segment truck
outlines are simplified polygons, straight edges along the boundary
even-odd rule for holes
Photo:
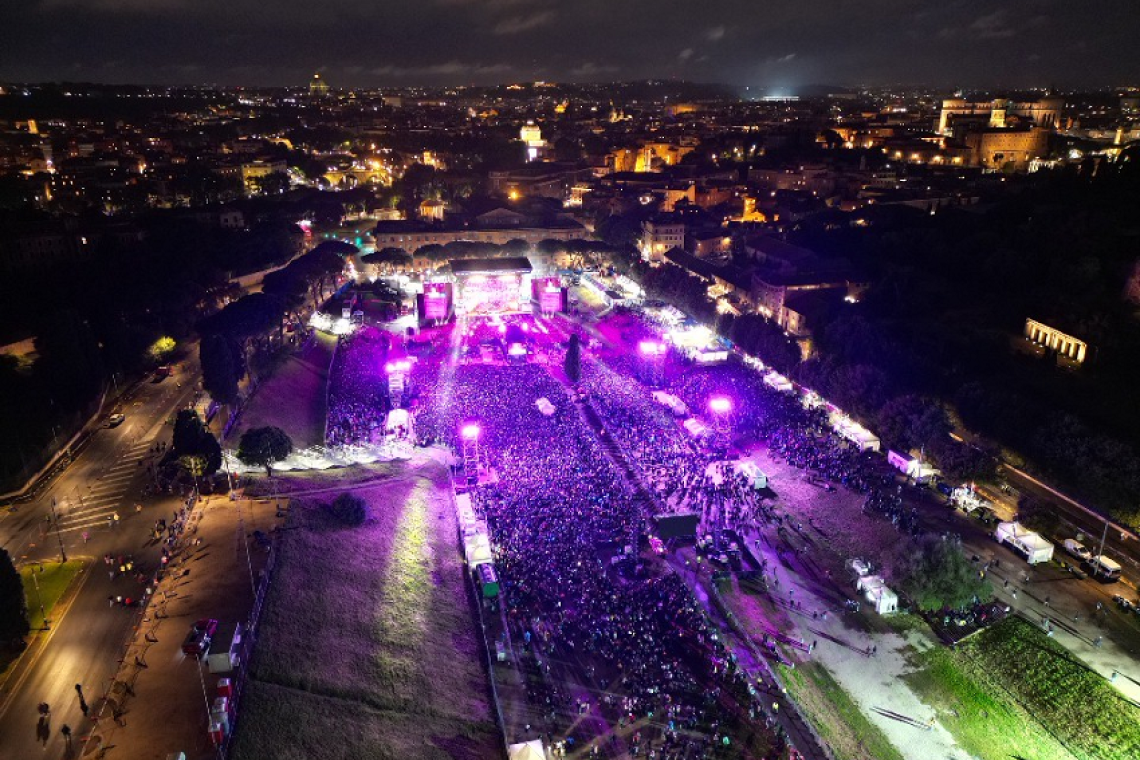
[[[224,629],[222,635],[216,640],[219,645],[208,655],[208,665],[210,673],[228,673],[240,666],[240,660],[241,644],[244,631],[243,623],[237,622],[229,625]]]
[[[1092,576],[1104,583],[1110,583],[1120,580],[1121,574],[1121,564],[1104,555],[1098,555],[1089,559],[1086,563]]]
[[[1006,545],[1025,558],[1030,565],[1034,565],[1051,560],[1053,555],[1053,545],[1037,533],[1029,530],[1017,522],[1002,522],[997,525],[994,534],[994,538],[998,543]]]

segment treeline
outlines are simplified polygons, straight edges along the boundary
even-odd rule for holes
[[[1140,404],[1135,403],[1135,389],[1140,383],[1140,331],[1135,304],[1125,300],[1126,286],[1140,258],[1135,241],[1135,209],[1140,207],[1140,151],[1128,161],[1084,165],[1021,180],[1020,193],[994,195],[987,213],[944,211],[935,215],[904,209],[868,210],[865,227],[803,222],[792,238],[822,253],[846,256],[869,273],[876,284],[863,301],[815,327],[819,357],[798,368],[796,377],[866,420],[888,442],[899,438],[928,448],[945,470],[962,450],[938,453],[921,425],[907,437],[893,432],[892,411],[898,398],[918,397],[957,416],[969,431],[1012,452],[1029,470],[1131,525],[1140,520],[1140,460],[1135,431],[1140,428]],[[1053,354],[1038,358],[1011,350],[1030,316],[1090,342],[1090,360],[1077,371],[1060,369]]]
[[[615,252],[615,248],[603,241],[588,239],[575,239],[567,240],[545,239],[533,245],[523,239],[515,239],[502,244],[472,241],[455,241],[444,244],[428,244],[415,249],[414,258],[425,258],[434,262],[442,262],[452,259],[526,256],[533,251],[541,255],[554,256],[566,254],[580,266],[591,265]],[[390,249],[386,248],[377,253],[403,249]]]
[[[0,491],[19,485],[54,454],[50,444],[66,441],[96,408],[104,389],[127,381],[132,374],[151,368],[162,356],[151,349],[161,337],[178,341],[191,336],[195,322],[235,294],[227,276],[232,269],[281,263],[294,254],[301,232],[271,225],[246,232],[219,233],[192,222],[169,221],[146,229],[142,240],[121,241],[109,235],[91,243],[93,250],[78,262],[0,279],[0,325],[4,325],[7,340],[26,335],[36,336],[31,360],[0,356],[0,413],[4,434],[0,439]]]
[[[265,351],[283,340],[287,317],[299,318],[303,306],[314,312],[331,291],[335,290],[337,276],[344,270],[344,256],[357,252],[356,247],[336,241],[327,241],[292,261],[288,266],[266,275],[262,284],[262,291],[243,296],[198,323],[197,330],[201,337],[200,354],[204,388],[220,403],[231,404],[238,400],[238,383],[251,373],[257,360]]]

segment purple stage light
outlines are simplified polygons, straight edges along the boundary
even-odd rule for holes
[[[478,438],[480,434],[480,428],[477,424],[471,423],[464,426],[463,427],[460,432],[462,438],[466,440],[474,440]]]
[[[714,413],[723,414],[731,411],[732,403],[728,397],[720,396],[710,398],[709,407]]]

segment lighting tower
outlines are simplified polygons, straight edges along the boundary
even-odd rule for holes
[[[641,380],[651,387],[661,387],[664,383],[664,367],[668,349],[666,344],[654,341],[641,341],[638,346],[640,360],[639,364]]]
[[[479,440],[481,431],[479,425],[475,423],[468,423],[461,428],[460,435],[462,447],[462,455],[463,469],[465,480],[468,485],[477,485],[479,474]]]

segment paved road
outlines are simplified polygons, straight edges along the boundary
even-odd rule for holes
[[[98,709],[101,696],[114,674],[135,615],[121,606],[109,606],[108,595],[138,596],[142,585],[123,575],[111,581],[101,558],[106,554],[132,554],[144,569],[154,569],[160,550],[149,540],[151,527],[160,516],[169,519],[180,500],[171,496],[143,498],[151,447],[158,440],[169,442],[171,429],[164,423],[176,410],[191,401],[198,376],[197,359],[184,362],[175,376],[160,383],[145,382],[121,410],[127,418],[119,427],[97,430],[86,449],[35,501],[20,505],[0,518],[0,543],[18,562],[58,560],[60,551],[55,529],[48,530],[51,504],[55,498],[59,520],[59,534],[69,558],[80,557],[92,559],[71,590],[65,616],[60,619],[61,610],[51,616],[58,619],[48,637],[30,650],[0,694],[0,758],[69,757],[68,746],[59,729],[66,723],[73,729],[72,756],[78,755],[81,738],[88,733],[92,724],[83,718],[75,685],[80,683],[93,712]],[[52,706],[50,725],[39,726],[37,705],[43,701]],[[113,527],[107,520],[118,512],[120,523]],[[135,513],[135,503],[145,504],[141,513]]]

